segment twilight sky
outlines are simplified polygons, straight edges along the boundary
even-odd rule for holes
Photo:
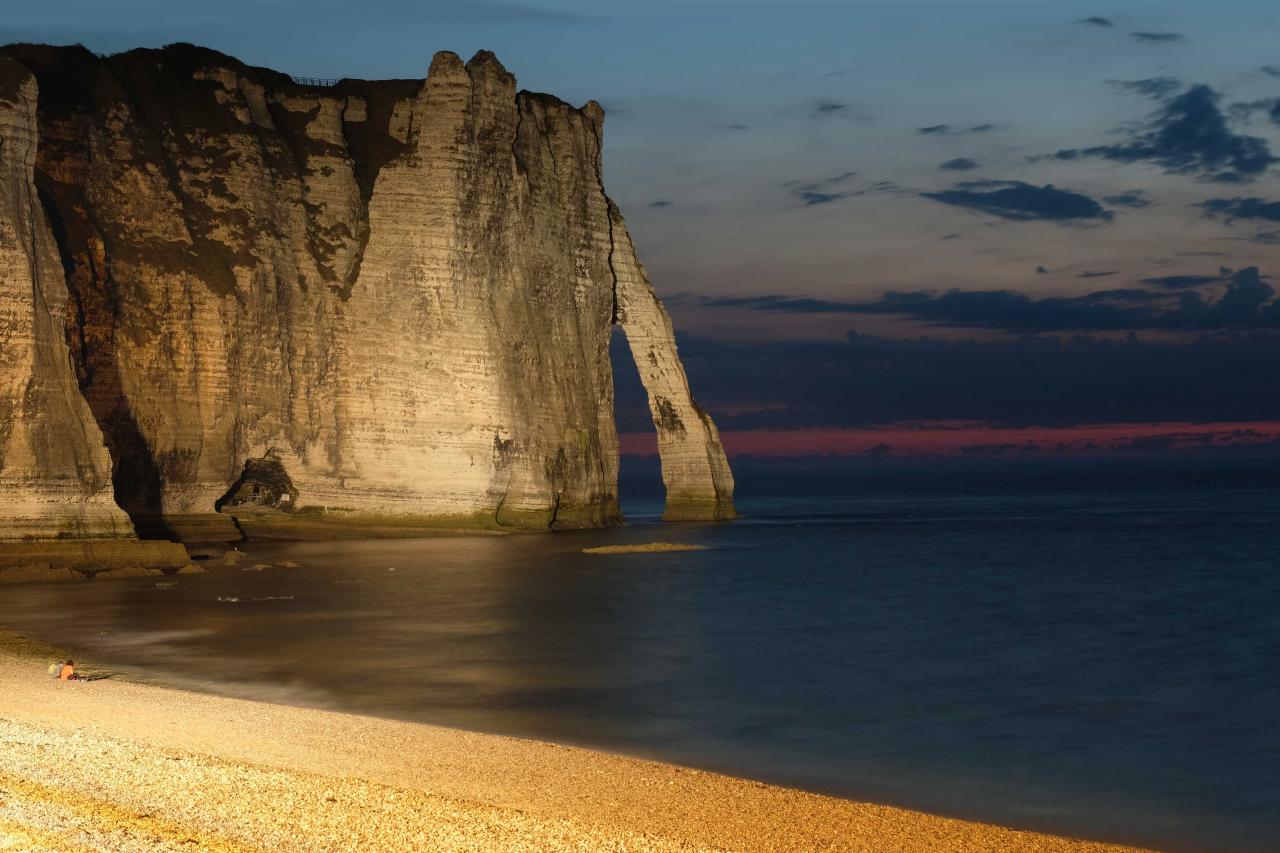
[[[435,50],[493,50],[526,88],[550,92],[577,104],[594,97],[606,106],[606,185],[623,210],[657,288],[674,315],[695,391],[727,431],[765,428],[860,429],[904,422],[981,422],[1026,428],[1152,422],[1266,422],[1280,415],[1280,161],[1280,5],[1259,1],[913,0],[713,0],[461,2],[398,0],[226,0],[216,3],[169,0],[70,0],[0,9],[0,41],[81,42],[102,53],[188,40],[297,75],[420,78]],[[619,408],[624,430],[643,427],[644,413],[626,376],[620,380]]]

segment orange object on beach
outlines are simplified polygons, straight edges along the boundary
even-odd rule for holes
[[[75,673],[74,665],[73,661],[68,660],[62,667],[59,672],[58,679],[66,681],[69,680],[79,680]]]

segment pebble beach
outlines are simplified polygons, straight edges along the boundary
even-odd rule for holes
[[[818,795],[687,768],[572,747],[417,724],[191,693],[118,679],[64,683],[48,678],[45,659],[9,640],[0,664],[0,851],[326,851],[577,850],[1119,851],[1136,849],[1044,835]]]

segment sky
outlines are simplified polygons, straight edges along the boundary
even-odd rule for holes
[[[1250,0],[1136,2],[1132,0],[814,0],[489,1],[185,0],[70,0],[56,4],[10,4],[0,12],[0,41],[81,42],[102,53],[190,40],[297,76],[422,77],[436,50],[493,50],[524,87],[580,103],[595,98],[606,107],[605,179],[677,328],[695,393],[726,433],[789,430],[787,435],[726,442],[794,451],[860,447],[865,430],[890,430],[901,448],[936,446],[923,436],[914,445],[902,425],[966,424],[1014,430],[1127,429],[1136,437],[1177,434],[1183,425],[1241,423],[1256,433],[1280,418],[1280,4]],[[618,410],[624,433],[647,429],[643,399],[632,378],[621,371]]]

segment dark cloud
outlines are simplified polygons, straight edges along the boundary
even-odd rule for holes
[[[914,191],[905,188],[892,181],[881,181],[871,185],[868,189],[862,192],[873,193],[902,194],[914,194]]]
[[[739,123],[735,123],[726,125],[726,129],[730,130],[739,131],[749,130],[751,128],[748,125]]]
[[[944,136],[968,133],[984,133],[995,129],[995,125],[990,123],[983,123],[964,128],[958,128],[948,124],[940,124],[917,128],[917,133],[924,135]]]
[[[898,314],[933,322],[938,325],[972,328],[991,328],[1015,331],[1058,331],[1069,330],[1108,331],[1131,329],[1142,322],[1146,311],[1131,307],[1131,303],[1149,298],[1150,294],[1136,290],[1102,291],[1079,297],[1052,297],[1038,300],[1013,291],[965,291],[954,290],[939,294],[927,291],[887,292],[875,302],[856,302],[781,295],[701,297],[677,297],[672,304],[681,304],[691,299],[700,305],[805,314]]]
[[[974,159],[968,158],[956,158],[946,161],[940,164],[939,168],[943,170],[960,171],[972,170],[980,167],[980,163]]]
[[[1273,300],[1275,289],[1262,279],[1256,267],[1248,267],[1237,272],[1228,279],[1226,290],[1216,303],[1208,303],[1201,294],[1194,291],[1183,291],[1178,309],[1171,317],[1175,324],[1188,328],[1249,327],[1280,328],[1280,302]]]
[[[678,294],[665,301],[674,305],[694,303],[705,307],[734,308],[812,314],[847,313],[869,313],[864,310],[864,304],[851,302],[772,294],[756,296],[696,296],[688,294]]]
[[[1280,222],[1280,202],[1268,201],[1257,197],[1212,198],[1196,205],[1205,211],[1207,215],[1221,217],[1230,222],[1236,219],[1258,219]]]
[[[813,116],[824,116],[847,112],[850,109],[848,104],[824,100],[820,100],[813,105],[812,112]]]
[[[1254,197],[1249,198],[1211,199],[1197,204],[1209,217],[1220,217],[1229,225],[1234,225],[1237,219],[1260,220],[1271,222],[1280,222],[1280,202],[1273,202]],[[1237,237],[1228,239],[1244,240],[1265,245],[1280,245],[1280,231],[1273,229],[1258,231],[1247,237]]]
[[[651,208],[665,208],[673,206],[675,203],[669,200],[661,199],[653,201],[647,205]]]
[[[1105,290],[1072,297],[1057,296],[1037,298],[1017,291],[888,291],[875,301],[841,301],[773,294],[757,296],[679,297],[672,304],[691,301],[708,307],[731,307],[804,314],[844,314],[899,315],[942,327],[980,328],[1023,333],[1069,332],[1108,332],[1132,330],[1197,331],[1240,329],[1280,329],[1280,304],[1271,285],[1263,279],[1255,266],[1234,272],[1224,269],[1218,277],[1169,277],[1149,280],[1165,289],[1180,290],[1176,295],[1134,288]],[[1210,301],[1191,288],[1208,283],[1226,285],[1217,301]]]
[[[1018,181],[979,181],[958,184],[951,190],[920,194],[924,197],[949,205],[966,208],[1013,221],[1030,221],[1035,220],[1071,223],[1092,220],[1110,220],[1113,214],[1089,196],[1048,185],[1038,187]]]
[[[1119,194],[1104,197],[1103,201],[1114,206],[1126,207],[1138,209],[1148,207],[1153,203],[1147,197],[1145,192],[1141,190],[1129,190]]]
[[[1260,276],[1256,267],[1248,267],[1227,276],[1198,283],[1225,283],[1225,289],[1217,301],[1210,301],[1186,284],[1173,305],[1165,304],[1149,292],[1135,289],[1096,292],[1076,297],[1047,297],[1038,299],[1012,291],[889,292],[873,303],[857,303],[858,313],[899,314],[945,326],[990,328],[1016,332],[1162,330],[1280,329],[1280,301],[1274,300],[1275,290]],[[1165,280],[1163,287],[1174,287]]]
[[[1145,284],[1158,286],[1163,288],[1177,290],[1193,288],[1225,282],[1225,276],[1231,273],[1230,269],[1217,276],[1191,275],[1175,275],[1144,278],[1140,281]]]
[[[1168,451],[1174,447],[1178,436],[1168,435],[1160,435],[1156,436],[1142,436],[1128,441],[1125,447],[1131,450],[1158,451]]]
[[[1119,271],[1085,271],[1077,275],[1077,278],[1087,278],[1108,277],[1118,274]]]
[[[788,183],[791,193],[796,197],[806,206],[826,204],[859,194],[846,190],[836,189],[845,184],[857,175],[857,171],[847,171],[840,174],[814,182],[802,183],[798,181],[792,181]]]
[[[999,444],[967,445],[960,448],[960,452],[965,455],[997,456],[1002,455],[1006,455],[1019,449],[1020,445],[1012,443],[1001,443]]]
[[[1265,139],[1233,133],[1219,105],[1219,97],[1213,89],[1203,84],[1193,85],[1178,95],[1158,95],[1163,83],[1136,81],[1131,85],[1162,100],[1162,105],[1145,130],[1132,133],[1129,140],[1118,144],[1079,149],[1063,149],[1053,155],[1056,159],[1071,160],[1083,157],[1097,157],[1127,163],[1148,162],[1163,166],[1168,173],[1196,175],[1205,180],[1227,183],[1238,183],[1256,178],[1279,160],[1272,154]]]
[[[805,206],[809,206],[820,205],[829,203],[849,197],[851,193],[827,193],[807,190],[796,193]]]
[[[1076,23],[1096,26],[1106,28],[1110,28],[1114,26],[1113,22],[1106,18],[1098,16],[1092,16],[1076,21]]]
[[[1093,292],[1087,296],[1095,301],[1104,299],[1133,302],[1151,302],[1161,299],[1162,295],[1151,291],[1137,288],[1118,288]],[[1086,274],[1080,277],[1091,277]],[[1107,276],[1115,273],[1106,273]]]
[[[1074,297],[1049,297],[1038,299],[1014,291],[970,291],[952,290],[940,293],[930,291],[888,292],[875,302],[858,304],[856,313],[902,315],[941,326],[997,329],[1022,332],[1071,331],[1116,331],[1143,327],[1147,309],[1133,306],[1128,295],[1118,300],[1100,293]]]
[[[1261,73],[1274,78],[1280,78],[1280,68],[1275,66],[1267,65],[1259,69]]]
[[[1043,266],[1037,266],[1035,270],[1036,274],[1048,274],[1048,269]]]
[[[1184,40],[1182,34],[1167,32],[1154,32],[1138,31],[1129,33],[1130,38],[1136,41],[1146,43],[1165,43]]]
[[[1229,337],[1199,337],[1184,341],[1146,342],[1134,336],[1122,338],[1032,336],[991,341],[880,338],[851,332],[846,340],[762,343],[717,341],[682,334],[678,345],[691,382],[721,429],[853,427],[918,420],[990,421],[1011,426],[1173,421],[1280,420],[1280,333],[1255,332]],[[615,354],[618,416],[623,431],[653,430],[647,402],[619,334]]]

